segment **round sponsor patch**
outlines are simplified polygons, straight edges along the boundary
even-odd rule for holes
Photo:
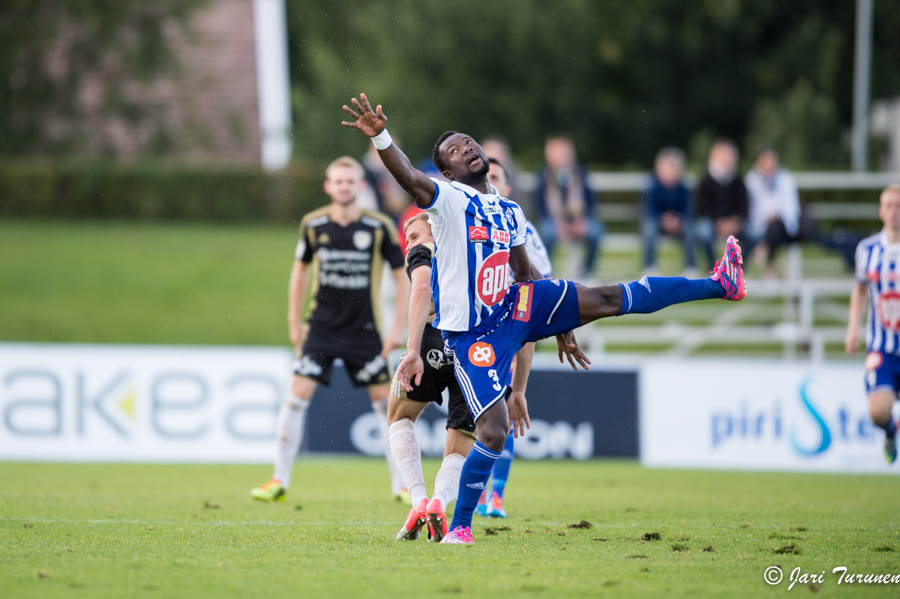
[[[432,349],[427,352],[426,357],[428,363],[433,369],[438,370],[449,364],[449,360],[447,360],[444,353],[436,349]]]
[[[482,342],[476,342],[470,346],[468,356],[471,363],[477,366],[484,367],[488,367],[493,365],[495,361],[495,352],[490,344]]]
[[[864,365],[867,371],[873,371],[878,369],[883,363],[883,355],[879,351],[874,351],[867,354]]]
[[[894,291],[888,291],[881,294],[878,303],[878,316],[884,328],[891,331],[896,331],[900,330],[900,292]]]
[[[482,302],[488,306],[493,306],[504,298],[509,287],[509,252],[501,251],[490,255],[483,263],[479,271],[476,279],[477,291]]]
[[[367,249],[371,246],[373,237],[369,231],[355,231],[353,235],[353,243],[355,247],[359,250],[363,250]]]

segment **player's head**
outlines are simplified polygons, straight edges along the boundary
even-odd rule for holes
[[[433,149],[432,160],[436,168],[446,179],[470,185],[484,181],[489,169],[489,164],[486,156],[481,146],[470,136],[459,132],[447,131],[439,137]]]
[[[488,181],[492,185],[497,189],[499,194],[504,197],[509,197],[510,187],[508,180],[508,174],[505,168],[501,162],[495,158],[489,158],[489,171],[487,175]]]
[[[900,230],[900,184],[896,183],[892,183],[883,190],[880,197],[879,216],[886,227],[895,231]]]
[[[407,247],[407,251],[412,248],[422,243],[434,241],[430,225],[428,221],[428,216],[426,212],[421,212],[416,214],[404,223],[404,232],[406,239]]]
[[[360,190],[365,185],[364,176],[364,171],[360,163],[350,156],[344,156],[333,161],[326,167],[324,189],[334,203],[345,205],[352,203]]]

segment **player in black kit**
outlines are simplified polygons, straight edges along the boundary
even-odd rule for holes
[[[318,384],[329,385],[334,359],[341,358],[355,387],[367,387],[374,410],[379,418],[392,480],[392,493],[398,497],[405,491],[401,477],[394,466],[388,443],[387,409],[390,377],[387,362],[388,352],[402,345],[408,299],[408,283],[403,268],[404,261],[393,222],[381,213],[362,209],[356,203],[356,195],[364,184],[362,166],[353,158],[343,157],[332,162],[327,169],[324,187],[333,203],[308,214],[302,219],[289,290],[289,328],[291,341],[297,351],[292,384],[278,416],[274,475],[271,480],[250,492],[252,497],[266,501],[283,499],[289,486],[293,462],[301,443],[305,414]],[[382,342],[380,332],[380,286],[385,262],[389,263],[397,284],[396,313],[393,328]],[[304,341],[305,328],[301,318],[302,306],[310,279],[312,283],[308,333]]]

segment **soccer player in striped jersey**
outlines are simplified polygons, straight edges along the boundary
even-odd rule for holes
[[[436,314],[434,326],[440,330],[447,350],[453,354],[456,376],[477,426],[477,439],[462,468],[457,502],[449,532],[441,542],[447,544],[472,544],[471,519],[479,497],[506,440],[512,418],[515,435],[524,434],[528,416],[524,395],[513,395],[505,402],[509,369],[514,356],[527,360],[521,351],[527,343],[556,335],[560,361],[564,354],[573,368],[591,364],[578,345],[572,330],[597,319],[633,313],[652,313],[674,304],[714,298],[738,301],[746,295],[740,250],[733,236],[727,240],[724,256],[709,279],[690,280],[683,278],[649,277],[627,284],[587,287],[566,280],[544,279],[534,268],[524,247],[526,239],[525,219],[520,206],[499,195],[486,178],[490,167],[482,148],[470,135],[447,131],[439,137],[432,152],[433,163],[448,181],[436,181],[417,170],[390,138],[381,105],[373,110],[365,95],[350,100],[356,110],[343,106],[353,120],[341,123],[370,137],[391,174],[429,216],[436,247],[432,271],[432,292]],[[412,370],[398,368],[397,377],[407,391]],[[510,272],[517,283],[510,286]]]
[[[892,409],[900,388],[900,185],[893,184],[884,189],[880,197],[879,215],[884,225],[882,231],[859,242],[856,254],[856,284],[851,294],[845,349],[849,353],[856,353],[860,344],[859,329],[861,314],[865,310],[867,293],[869,298],[866,331],[865,385],[868,396],[870,415],[874,424],[885,431],[884,454],[888,463],[895,463],[897,456],[897,423],[893,420]]]
[[[476,508],[476,513],[482,516],[505,518],[504,495],[506,486],[514,457],[515,435],[510,430],[500,456],[492,466],[491,479],[491,491],[489,496],[486,489],[482,493]],[[525,247],[532,264],[544,278],[551,278],[552,263],[546,249],[534,225],[526,219],[526,238]],[[488,161],[490,166],[487,178],[502,197],[508,197],[511,190],[507,170],[499,160],[489,156]],[[529,372],[520,368],[520,376],[513,378],[506,397],[507,401],[513,393],[524,393]],[[529,343],[525,347],[533,352],[533,344]]]

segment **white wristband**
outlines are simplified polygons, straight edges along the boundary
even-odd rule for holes
[[[392,139],[386,128],[381,133],[375,136],[370,138],[377,150],[384,150],[388,148],[393,143]]]

